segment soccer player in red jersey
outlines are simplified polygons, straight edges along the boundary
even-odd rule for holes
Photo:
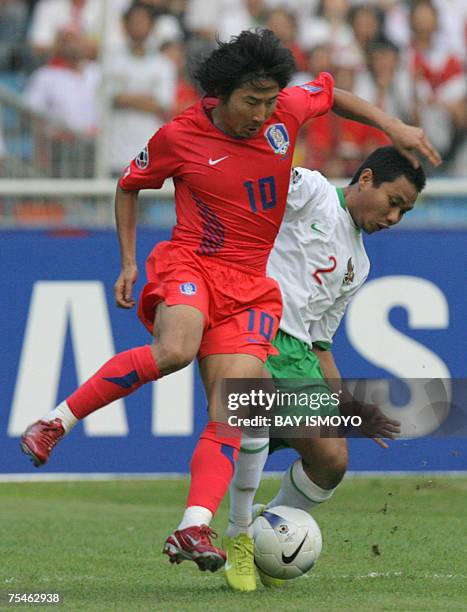
[[[132,392],[144,384],[181,369],[198,357],[208,401],[210,421],[201,435],[191,461],[191,482],[186,510],[178,529],[167,539],[164,550],[172,562],[194,560],[201,569],[215,571],[225,563],[225,552],[212,544],[209,523],[229,486],[240,441],[240,431],[220,427],[215,418],[220,402],[217,382],[226,378],[260,378],[281,316],[281,295],[277,283],[264,275],[267,261],[284,213],[293,152],[298,131],[303,123],[330,110],[384,130],[400,151],[418,165],[415,150],[425,155],[436,165],[440,158],[420,129],[406,125],[349,93],[334,89],[332,76],[323,72],[314,82],[286,89],[294,68],[293,58],[270,30],[245,31],[227,43],[221,43],[198,69],[197,77],[207,96],[159,130],[120,179],[116,195],[116,215],[123,267],[114,288],[117,306],[130,309],[136,304],[131,292],[138,274],[135,255],[137,198],[139,189],[160,188],[168,176],[174,179],[177,221],[170,241],[157,244],[147,260],[147,282],[139,301],[139,317],[154,337],[154,343],[117,354],[52,412],[28,428],[21,439],[22,448],[38,466],[46,462],[57,441],[78,421],[101,407]],[[262,439],[251,441],[253,445],[265,443]],[[253,551],[245,551],[251,562]]]

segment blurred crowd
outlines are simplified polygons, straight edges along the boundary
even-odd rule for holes
[[[446,161],[442,173],[467,175],[467,76],[467,0],[110,0],[107,12],[106,27],[102,27],[105,4],[102,0],[0,0],[0,75],[19,73],[27,76],[22,95],[31,109],[49,116],[92,141],[99,131],[102,93],[108,93],[108,147],[111,171],[117,175],[158,127],[198,99],[201,94],[190,76],[196,61],[216,46],[216,36],[225,41],[245,28],[270,27],[295,56],[297,69],[293,84],[305,83],[323,70],[333,74],[337,86],[349,90],[408,122],[423,127]],[[381,132],[329,114],[310,123],[303,131],[295,162],[323,171],[329,177],[349,176],[368,152],[387,141]]]

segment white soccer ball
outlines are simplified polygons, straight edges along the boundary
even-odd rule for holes
[[[278,506],[273,508],[269,508],[256,518],[253,524],[253,532],[255,551],[255,562],[258,568],[270,577],[288,580],[303,575],[313,567],[321,553],[322,545],[322,538],[320,528],[314,519],[306,511],[286,506]]]

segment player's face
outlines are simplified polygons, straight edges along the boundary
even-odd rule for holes
[[[265,79],[256,84],[247,83],[234,90],[227,100],[221,100],[216,110],[214,118],[217,125],[227,133],[236,137],[245,138],[251,138],[257,135],[263,125],[270,117],[274,111],[280,90],[278,85],[274,80]]]
[[[360,177],[358,185],[359,189],[356,203],[351,212],[355,222],[368,234],[392,227],[401,221],[403,215],[413,208],[418,194],[416,188],[404,175],[391,182],[384,182],[377,188],[373,187],[372,170],[364,170]]]

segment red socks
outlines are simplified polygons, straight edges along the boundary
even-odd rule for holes
[[[214,514],[221,502],[228,488],[234,472],[234,467],[240,447],[241,437],[241,431],[223,424],[210,421],[201,435],[193,454],[190,467],[191,473],[191,484],[186,507],[195,506],[201,506],[208,509]]]
[[[96,410],[120,398],[127,396],[147,382],[156,380],[161,377],[150,346],[146,345],[117,354],[102,366],[89,380],[84,383],[71,395],[65,400],[76,418],[81,419],[87,416]]]

